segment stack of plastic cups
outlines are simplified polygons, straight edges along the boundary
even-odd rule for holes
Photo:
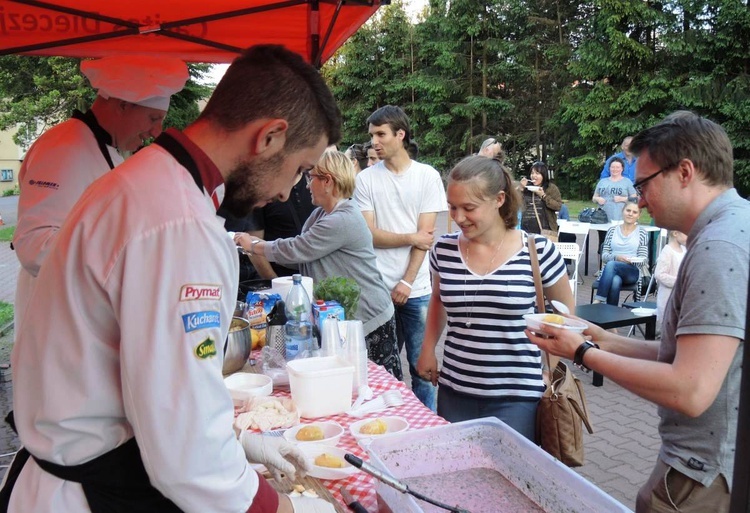
[[[338,323],[338,319],[334,318],[327,318],[323,320],[321,336],[321,356],[335,356],[342,353],[342,341],[340,335]]]
[[[366,344],[363,331],[363,324],[361,320],[353,320],[349,321],[344,321],[347,323],[346,338],[346,358],[355,368],[353,383],[353,390],[359,395],[363,389],[368,387],[367,361],[368,361]]]

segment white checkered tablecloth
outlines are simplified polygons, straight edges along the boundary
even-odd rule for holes
[[[404,398],[403,405],[367,415],[361,418],[375,418],[379,416],[401,416],[409,422],[409,430],[423,429],[429,427],[443,425],[449,422],[437,415],[422,404],[405,383],[397,380],[382,367],[370,361],[368,365],[368,383],[373,392],[373,398],[388,390],[395,389],[400,390]],[[340,503],[346,506],[339,491],[342,486],[369,511],[377,511],[376,484],[376,478],[364,472],[358,472],[348,478],[340,480],[319,480],[327,488]],[[337,447],[366,460],[367,456],[366,451],[361,448],[349,430],[351,424],[362,419],[343,414],[319,418],[315,420],[326,421],[332,420],[339,423],[345,430],[339,442]],[[280,397],[289,397],[291,392],[275,390],[273,395]]]

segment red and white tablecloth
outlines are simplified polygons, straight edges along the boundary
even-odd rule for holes
[[[366,460],[368,459],[365,450],[361,448],[349,430],[351,424],[365,418],[375,418],[379,416],[392,415],[404,417],[409,422],[409,431],[447,424],[446,420],[440,417],[423,405],[404,382],[398,381],[382,367],[370,361],[368,365],[368,383],[373,392],[373,398],[388,390],[395,389],[400,390],[404,398],[404,404],[398,407],[394,407],[359,418],[344,414],[328,416],[315,420],[326,421],[331,420],[339,423],[344,429],[344,433],[339,442],[337,447]],[[346,479],[338,480],[329,480],[321,479],[320,481],[340,503],[345,505],[339,490],[342,486],[369,511],[377,511],[376,484],[376,479],[365,472],[359,472]],[[273,395],[280,397],[290,397],[290,391],[275,390]]]

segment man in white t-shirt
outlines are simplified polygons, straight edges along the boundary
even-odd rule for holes
[[[411,160],[407,152],[411,139],[409,119],[401,108],[389,105],[376,110],[367,120],[373,147],[381,161],[361,172],[356,179],[355,197],[372,233],[378,267],[391,294],[396,310],[399,350],[405,345],[414,394],[430,409],[436,409],[436,389],[430,382],[419,377],[416,368],[423,339],[428,305],[431,292],[428,261],[425,257],[434,240],[433,233],[438,212],[445,211],[447,205],[444,187],[440,174],[431,166]]]

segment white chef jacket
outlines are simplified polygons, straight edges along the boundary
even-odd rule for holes
[[[25,157],[19,173],[20,194],[18,208],[18,222],[14,235],[13,245],[21,265],[17,282],[15,302],[15,325],[20,325],[39,269],[61,225],[86,188],[111,168],[104,156],[91,129],[82,120],[70,119],[46,131],[34,144]],[[113,146],[106,146],[115,167],[124,160]]]
[[[152,145],[94,183],[84,194],[60,230],[57,241],[37,276],[46,286],[34,289],[31,300],[35,307],[17,330],[19,342],[13,356],[15,418],[22,444],[36,457],[63,465],[78,465],[113,449],[135,435],[147,473],[156,488],[185,512],[246,512],[259,489],[259,477],[250,467],[232,429],[233,405],[222,378],[222,351],[236,300],[238,264],[236,248],[218,219],[212,201],[197,188],[193,178],[161,147]],[[43,471],[30,459],[21,473],[11,497],[11,513],[77,513],[89,511],[80,484],[61,480]]]

